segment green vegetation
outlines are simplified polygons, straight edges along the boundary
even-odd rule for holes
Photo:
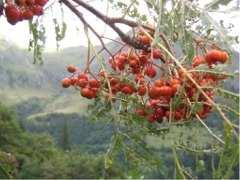
[[[52,138],[45,134],[36,134],[28,133],[21,129],[15,117],[13,112],[1,104],[0,105],[0,178],[71,178],[100,178],[107,177],[124,178],[123,174],[117,166],[104,170],[104,159],[102,155],[93,155],[82,153],[78,150],[69,150],[65,151],[57,147],[54,143]]]

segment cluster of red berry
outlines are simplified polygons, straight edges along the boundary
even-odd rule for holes
[[[149,99],[144,107],[138,108],[136,109],[136,113],[144,117],[148,118],[149,122],[162,121],[164,117],[168,120],[176,121],[189,119],[191,116],[195,116],[195,114],[191,114],[191,107],[190,103],[194,104],[195,102],[203,104],[201,108],[196,112],[201,118],[206,118],[210,112],[212,108],[211,104],[208,100],[203,94],[199,93],[197,87],[189,80],[185,77],[186,75],[180,71],[178,71],[179,77],[173,77],[169,79],[160,78],[154,81],[153,82],[148,89],[148,93]],[[210,74],[206,75],[202,75],[198,73],[189,73],[194,80],[202,87],[213,86],[217,85],[219,79],[215,76]],[[213,99],[213,89],[207,89],[203,91],[207,94],[209,98]],[[171,109],[171,100],[175,100],[173,99],[177,97],[178,99],[178,105],[177,105]]]
[[[169,120],[170,118],[176,121],[188,119],[192,116],[198,115],[202,118],[206,118],[211,111],[212,110],[212,106],[208,99],[201,93],[198,90],[195,84],[187,78],[185,73],[178,69],[178,77],[171,77],[167,79],[161,78],[157,80],[153,81],[152,85],[148,89],[148,95],[150,98],[146,105],[142,108],[138,108],[136,111],[137,114],[144,117],[148,117],[149,122],[162,121],[164,117]],[[186,67],[188,73],[194,80],[198,84],[202,87],[205,87],[204,92],[210,99],[214,99],[214,92],[213,88],[206,88],[209,87],[216,87],[220,81],[227,77],[223,75],[219,75],[208,73],[200,73],[192,71],[194,68],[202,64],[208,64],[211,69],[213,64],[224,63],[228,60],[228,55],[225,51],[215,50],[209,50],[205,56],[198,56],[194,57],[192,63],[192,67]],[[178,95],[180,102],[176,108],[170,112],[170,103],[172,98]],[[196,102],[201,104],[202,106],[195,114],[191,114],[191,101],[192,103]]]
[[[28,20],[32,19],[34,15],[39,16],[43,14],[43,9],[44,5],[49,1],[47,0],[16,0],[15,2],[11,1],[7,1],[5,5],[2,8],[2,10],[4,10],[6,17],[7,21],[11,24],[14,25],[18,22],[24,20]]]
[[[207,52],[205,56],[196,56],[193,60],[190,66],[186,66],[185,68],[187,72],[197,84],[202,87],[205,94],[201,93],[193,82],[187,77],[185,72],[177,68],[169,73],[164,73],[157,78],[157,74],[161,72],[162,70],[158,64],[163,61],[169,71],[167,63],[165,60],[166,55],[159,49],[153,48],[149,53],[142,50],[135,50],[130,48],[128,51],[123,51],[118,53],[109,59],[109,64],[113,71],[114,72],[109,73],[105,71],[101,71],[97,76],[90,80],[89,79],[90,74],[82,73],[77,70],[77,68],[72,65],[68,66],[68,71],[74,74],[70,77],[64,78],[62,82],[63,87],[74,86],[80,88],[81,95],[89,99],[95,98],[99,96],[109,97],[117,99],[121,99],[124,94],[124,97],[132,96],[137,97],[139,103],[136,103],[136,107],[133,107],[133,111],[138,115],[146,118],[150,122],[160,122],[164,119],[173,121],[177,121],[189,119],[193,117],[197,114],[202,118],[206,118],[213,108],[209,99],[214,99],[214,94],[213,87],[217,86],[221,80],[225,79],[226,77],[207,72],[202,73],[194,70],[198,66],[205,63],[207,68],[215,68],[211,65],[219,63],[225,63],[228,58],[228,54],[223,51],[214,49]],[[150,38],[141,34],[138,37],[143,44],[151,43]],[[192,106],[197,103],[202,106],[193,113]],[[172,103],[178,98],[179,103]],[[205,98],[206,94],[209,98]]]
[[[215,50],[215,49],[210,51],[204,56],[196,56],[193,60],[192,66],[195,67],[196,67],[202,64],[209,64],[207,65],[211,68],[213,64],[215,64],[222,63],[222,64],[226,62],[228,58],[229,58],[227,53],[225,51]]]
[[[146,35],[145,32],[144,32],[140,30],[140,31],[137,32],[137,37],[136,37],[138,41],[142,44],[147,45],[151,45],[152,41],[151,37],[150,39],[149,36]],[[149,31],[147,31],[148,34],[152,36],[154,35],[154,33]]]
[[[145,73],[148,77],[153,78],[155,77],[157,73],[155,68],[153,66],[151,59],[159,59],[162,58],[162,54],[160,50],[161,49],[153,49],[152,52],[150,52],[140,51],[139,53],[131,52],[130,53],[126,52],[122,52],[115,55],[114,58],[110,58],[109,62],[113,70],[118,71],[123,71],[129,67],[130,67],[131,72],[134,74],[139,74],[144,70]],[[152,54],[152,58],[151,57]]]
[[[70,77],[64,78],[62,81],[62,86],[65,88],[67,88],[71,86],[78,87],[80,88],[80,92],[82,96],[89,99],[96,98],[100,87],[100,82],[96,79],[95,78],[89,79],[89,75],[85,73],[80,73],[76,66],[70,65],[67,68],[68,72],[72,73],[72,76]]]

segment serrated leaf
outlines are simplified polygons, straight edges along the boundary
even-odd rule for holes
[[[238,166],[239,154],[239,139],[235,140],[234,139],[232,126],[231,128],[228,124],[224,123],[224,143],[225,141],[224,149],[220,156],[220,158],[217,169],[213,171],[213,178],[217,179],[221,178],[222,179],[231,179],[231,178],[234,173],[233,169]]]
[[[179,160],[176,152],[175,149],[173,149],[173,153],[175,165],[175,172],[176,170],[175,178],[178,179],[186,179],[185,174],[184,176],[183,170],[180,164],[180,161]]]

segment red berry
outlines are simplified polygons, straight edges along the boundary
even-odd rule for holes
[[[73,65],[68,65],[67,67],[67,71],[71,73],[73,73],[77,71],[77,67],[76,67]]]
[[[125,65],[126,64],[119,61],[116,61],[116,68],[117,66],[118,70],[122,71],[123,69],[124,71]]]
[[[99,81],[95,79],[91,79],[90,81],[89,79],[89,83],[90,87],[95,88],[99,88],[100,86],[100,85]]]
[[[154,86],[152,86],[149,90],[149,96],[150,98],[155,99],[159,97],[160,95],[160,89],[161,91],[160,87]]]
[[[140,54],[139,59],[141,65],[145,65],[148,61],[148,59],[147,55],[141,55]]]
[[[174,78],[170,80],[170,84],[172,85],[177,84],[181,84],[181,81],[178,79]]]
[[[169,86],[165,86],[167,85],[160,87],[159,88],[159,94],[162,96],[172,96],[173,95],[173,91],[171,87]]]
[[[138,68],[132,68],[132,73],[135,74],[139,74],[141,71],[141,69],[137,67]]]
[[[139,86],[138,90],[137,90],[139,95],[142,96],[144,96],[146,93],[147,89],[145,85],[140,85],[142,86]]]
[[[153,52],[153,57],[154,59],[158,59],[162,58],[162,54],[160,49],[153,49],[152,54]]]
[[[10,24],[14,25],[19,21],[21,20],[21,13],[17,6],[13,4],[8,4],[5,8],[5,12],[7,19],[7,20]]]
[[[115,78],[111,78],[110,83],[111,86],[113,86],[119,83],[119,80]]]
[[[122,88],[121,91],[122,93],[127,94],[132,94],[133,93],[133,89],[129,86],[126,86]]]
[[[163,109],[161,107],[156,109],[155,108],[155,113],[158,118],[160,118],[164,117],[165,113]]]
[[[72,77],[71,80],[71,85],[73,85],[73,86],[77,84],[78,80],[78,78],[76,77]]]
[[[43,6],[49,1],[47,0],[35,0],[35,4],[38,5]]]
[[[144,35],[140,36],[139,37],[139,41],[145,45],[150,45],[151,44],[151,40],[148,36]]]
[[[84,73],[82,73],[78,75],[79,80],[80,79],[84,79],[88,81],[88,75]]]
[[[99,89],[95,87],[92,87],[91,90],[96,94],[97,93]]]
[[[228,53],[224,51],[222,51],[222,53],[220,61],[221,63],[225,63],[229,58]]]
[[[25,1],[26,5],[31,6],[35,4],[35,0],[27,0]]]
[[[182,119],[183,117],[183,113],[180,111],[175,111],[170,113],[170,111],[166,111],[165,115],[169,120],[170,118],[170,114],[173,121],[174,120],[178,121]]]
[[[81,90],[81,94],[82,96],[87,98],[90,99],[94,98],[96,95],[91,89],[86,87],[87,88],[82,88]]]
[[[24,10],[22,13],[23,19],[29,20],[33,18],[34,15],[32,11],[28,9]]]
[[[160,87],[164,85],[164,81],[160,79],[155,81],[154,82],[154,86]]]
[[[208,51],[205,57],[206,61],[208,64],[212,64],[216,62],[220,58],[221,54],[222,53],[218,50],[211,50],[209,51]]]
[[[111,88],[112,93],[115,94],[120,91],[119,90],[118,88],[114,86],[114,87]]]
[[[119,55],[118,58],[118,62],[124,64],[125,64],[127,59],[125,59],[127,58],[121,55]]]
[[[183,114],[179,111],[175,111],[174,114],[174,119],[177,120],[181,120],[183,118]]]
[[[196,94],[196,89],[194,88],[188,88],[186,92],[188,97],[191,98]]]
[[[197,116],[198,114],[200,118],[205,119],[207,116],[209,112],[204,109],[202,109],[198,111],[197,114]]]
[[[148,66],[147,68],[146,66],[145,73],[148,77],[153,78],[156,76],[156,71],[154,67],[150,66]]]
[[[217,50],[212,50],[208,51],[208,52],[205,57],[206,61],[209,65],[214,64],[218,63],[216,62],[225,63],[228,59],[229,58],[227,53],[223,51]]]
[[[151,115],[148,117],[148,121],[151,123],[155,123],[153,122],[157,121],[157,117],[153,115]]]
[[[174,95],[181,86],[181,81],[177,79],[173,78],[172,80],[171,78],[170,84],[172,88],[173,93]]]
[[[69,78],[64,78],[62,81],[62,87],[66,88],[70,87],[71,83],[71,79]]]
[[[80,78],[79,80],[78,78],[77,84],[78,86],[83,88],[87,86],[88,85],[88,81],[86,79]]]
[[[200,65],[205,63],[206,62],[204,57],[202,56],[195,56],[192,61],[192,66],[195,67],[196,67]]]
[[[137,68],[139,66],[139,62],[135,59],[130,59],[132,60],[128,60],[130,61],[128,62],[130,67],[135,68]]]
[[[43,7],[39,5],[34,5],[34,7],[33,5],[31,9],[35,16],[36,15],[38,16],[43,15]]]

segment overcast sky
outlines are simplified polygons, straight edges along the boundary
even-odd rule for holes
[[[13,26],[8,23],[4,17],[0,17],[0,22],[1,26],[0,31],[0,38],[3,38],[9,41],[13,42],[22,48],[27,48],[28,44],[29,37],[28,32],[29,31],[28,26],[28,22],[26,21],[20,22],[16,24],[18,25]],[[64,17],[65,22],[67,22],[67,31],[66,36],[60,44],[62,48],[82,45],[86,46],[86,40],[81,23],[67,8],[64,8],[65,12]],[[47,34],[46,51],[52,51],[56,50],[55,34],[54,31],[52,19],[52,15],[56,16],[60,16],[60,12],[56,11],[56,7],[53,11],[55,14],[48,10],[45,14],[43,20],[46,25]],[[240,11],[236,11],[234,12],[225,14],[223,13],[211,13],[211,15],[214,19],[218,21],[222,19],[227,22],[234,24],[235,26],[233,29],[232,34],[240,36]],[[108,28],[95,17],[83,10],[83,14],[94,27],[102,34],[106,36],[111,38],[115,38],[116,34]],[[96,0],[98,1],[91,1],[91,5],[92,4],[103,12],[107,12],[111,16],[119,16],[120,12],[108,8],[106,1],[102,1]],[[230,8],[229,7],[221,6],[220,10],[223,11]],[[99,43],[96,38],[91,37],[94,43],[97,44]],[[233,0],[230,7],[235,6],[237,0]],[[239,45],[234,48],[239,51],[240,47]],[[122,27],[126,32],[127,28]],[[140,9],[144,12],[144,9]],[[147,8],[145,10],[147,13]]]

